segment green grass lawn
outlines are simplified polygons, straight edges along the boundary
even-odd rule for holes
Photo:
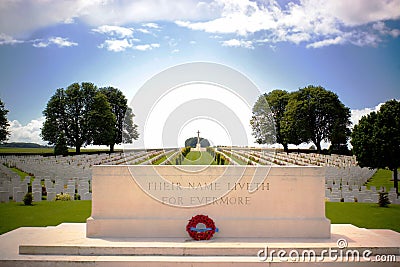
[[[208,152],[192,151],[188,153],[185,158],[182,162],[182,165],[217,165],[217,164],[214,160],[214,159]]]
[[[247,165],[247,162],[242,160],[243,159],[241,159],[237,157],[233,154],[228,152],[229,153],[226,153],[230,158],[240,165]]]
[[[392,171],[385,169],[379,169],[371,178],[366,184],[366,185],[369,190],[370,186],[376,186],[376,188],[381,188],[379,187],[384,186],[388,192],[389,191],[391,187],[392,189],[394,187],[394,183],[392,179]],[[400,173],[400,168],[399,171],[398,173]]]
[[[21,178],[21,180],[23,179],[27,176],[29,176],[29,174],[20,170],[16,168],[11,168],[12,171],[18,174]]]
[[[153,165],[159,165],[163,162],[170,156],[175,152],[170,152],[164,155],[152,164]]]
[[[54,226],[64,222],[86,222],[86,219],[91,215],[91,201],[44,201],[35,203],[33,206],[26,206],[21,203],[17,203],[13,202],[0,204],[0,234],[4,233],[17,228],[27,226],[35,226],[39,227],[48,226]]]
[[[9,148],[3,147],[1,148],[0,149],[0,153],[20,154],[30,153],[35,154],[49,153],[53,153],[55,149],[51,148]]]
[[[349,223],[359,227],[373,229],[391,229],[400,233],[400,205],[391,204],[388,208],[379,207],[378,204],[370,203],[355,203],[333,202],[326,202],[326,217],[330,219],[332,224],[347,224]]]
[[[0,234],[4,233],[17,228],[25,226],[34,226],[38,227],[58,225],[63,222],[85,222],[91,213],[91,201],[61,201],[51,202],[43,201],[31,206],[25,206],[20,203],[0,203]],[[379,229],[391,229],[400,232],[400,205],[395,205],[391,204],[388,208],[380,208],[377,204],[367,203],[340,203],[326,202],[326,216],[330,219],[333,224],[352,224],[362,228]]]

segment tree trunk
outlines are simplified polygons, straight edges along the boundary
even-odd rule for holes
[[[80,154],[80,146],[78,145],[76,145],[76,154]]]
[[[396,190],[397,196],[398,194],[398,171],[396,166],[393,170],[394,186]]]
[[[113,153],[114,151],[114,145],[116,144],[110,144],[110,153]]]
[[[284,143],[282,144],[284,148],[284,152],[288,153],[288,144],[286,143]]]
[[[315,142],[316,147],[317,149],[317,153],[320,154],[321,152],[321,146],[320,142]]]

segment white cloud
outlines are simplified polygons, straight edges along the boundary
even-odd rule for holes
[[[170,52],[173,54],[178,53],[181,51],[179,49],[175,49]]]
[[[150,34],[152,33],[148,30],[143,28],[139,28],[138,30],[137,28],[137,31],[145,34]]]
[[[25,0],[23,1],[0,1],[0,32],[12,36],[23,37],[27,37],[33,32],[38,29],[61,23],[70,23],[76,20],[82,21],[90,26],[113,25],[119,26],[131,23],[144,23],[145,26],[151,28],[158,28],[158,25],[153,21],[172,21],[180,19],[190,19],[197,20],[215,18],[219,11],[214,8],[215,4],[211,3],[199,2],[196,0],[177,0],[171,1],[149,0],[138,0],[134,1],[120,0],[106,1],[108,0],[94,0],[90,1],[84,0],[58,1],[51,1]]]
[[[106,35],[106,40],[101,44],[97,47],[107,49],[108,51],[117,52],[121,52],[127,49],[133,49],[137,50],[142,51],[152,50],[154,48],[158,48],[160,45],[156,43],[148,44],[134,45],[134,42],[140,42],[140,39],[133,38],[133,34],[135,31],[147,34],[151,34],[151,32],[145,28],[136,29],[118,26],[103,25],[101,26],[91,30],[91,31]],[[148,23],[143,25],[144,27],[151,28],[158,28],[158,25],[154,23]]]
[[[49,37],[47,41],[39,40],[35,40],[33,44],[34,47],[39,48],[44,48],[49,46],[53,44],[61,48],[64,47],[69,47],[76,46],[79,44],[68,40],[68,38],[56,37]]]
[[[0,45],[8,45],[12,44],[11,45],[19,43],[23,43],[23,41],[17,40],[10,36],[3,33],[0,33]]]
[[[341,36],[337,36],[336,38],[331,39],[327,39],[320,41],[309,44],[305,47],[310,48],[319,48],[331,45],[340,44],[341,44],[345,41],[344,40]]]
[[[179,26],[211,33],[224,34],[234,34],[248,39],[253,38],[253,42],[275,43],[280,42],[289,42],[297,44],[305,42],[307,47],[312,48],[349,43],[361,46],[367,45],[376,46],[386,37],[390,36],[396,39],[400,34],[400,30],[396,29],[370,27],[374,22],[382,26],[383,21],[400,18],[400,0],[372,0],[368,1],[360,0],[351,1],[343,0],[304,0],[289,2],[283,7],[274,0],[262,2],[255,2],[248,0],[219,0],[215,2],[220,6],[221,14],[218,18],[206,21],[177,20],[175,23]],[[254,33],[262,33],[263,39],[254,38]]]
[[[160,46],[161,45],[157,43],[154,43],[150,44],[146,44],[133,46],[133,49],[141,51],[145,51],[152,50],[154,48],[159,48]]]
[[[348,26],[354,26],[366,24],[377,21],[397,19],[400,17],[400,0],[354,0],[350,1],[346,0],[337,0],[333,1],[327,0],[319,1],[319,6],[325,6],[326,13],[330,13],[334,16],[344,24]],[[308,2],[309,5],[310,0],[302,2]]]
[[[400,36],[400,30],[398,29],[390,29],[386,26],[384,22],[380,21],[378,22],[373,24],[372,27],[372,28],[380,33],[380,34],[385,35],[389,35],[393,37],[394,38],[398,38],[396,37]]]
[[[120,52],[124,51],[128,48],[130,48],[133,46],[131,42],[130,42],[126,39],[118,40],[113,39],[109,40],[105,40],[105,41],[103,44],[99,45],[99,48],[105,48],[109,51],[116,52]]]
[[[229,39],[231,40],[221,41],[222,46],[235,47],[242,47],[250,49],[254,49],[253,45],[251,41],[242,40],[234,39]]]
[[[32,120],[28,123],[25,125],[23,125],[17,120],[10,121],[10,127],[9,129],[11,134],[10,135],[8,142],[30,142],[40,144],[47,144],[40,138],[41,129],[46,118],[42,117],[41,118]]]
[[[277,23],[274,17],[274,12],[263,5],[247,0],[243,0],[237,1],[233,0],[227,1],[217,1],[221,8],[222,9],[221,16],[213,20],[197,22],[193,22],[181,20],[177,20],[176,23],[178,26],[185,27],[195,30],[202,30],[211,33],[216,33],[223,34],[234,33],[238,35],[243,36],[263,30],[268,30],[276,27]]]
[[[75,22],[74,18],[68,18],[64,20],[64,23],[67,24],[71,24],[75,23]]]
[[[93,32],[96,32],[108,35],[109,36],[122,38],[131,37],[133,36],[133,29],[131,28],[117,26],[103,25],[95,29],[92,29]]]
[[[68,38],[56,37],[51,37],[50,39],[49,37],[49,42],[56,45],[60,47],[66,47],[77,46],[78,44],[79,43],[69,41]]]
[[[396,20],[400,18],[400,0],[297,0],[289,1],[267,0],[262,1],[240,0],[209,0],[205,1],[185,0],[166,1],[156,0],[138,0],[134,1],[120,0],[94,0],[48,1],[26,0],[24,1],[0,1],[0,33],[6,36],[13,36],[7,40],[0,36],[0,44],[11,44],[20,39],[27,38],[36,30],[61,23],[73,23],[78,20],[96,28],[94,31],[107,32],[109,37],[124,39],[132,36],[132,29],[123,27],[123,25],[138,23],[142,26],[138,31],[145,33],[162,28],[154,21],[175,21],[176,25],[187,28],[220,35],[228,34],[235,35],[227,38],[243,38],[257,42],[261,38],[268,41],[266,45],[272,45],[279,42],[303,43],[310,48],[349,43],[362,46],[367,45],[376,46],[386,38],[398,38],[400,34],[400,29],[391,29],[382,23],[389,20]]]
[[[134,29],[125,27],[117,26],[103,25],[101,26],[91,30],[91,31],[106,35],[106,40],[101,44],[97,47],[106,49],[109,51],[116,52],[120,52],[124,51],[128,48],[132,48],[135,41],[140,41],[137,39],[133,38]]]
[[[350,120],[352,124],[352,127],[357,124],[358,124],[359,120],[364,116],[367,115],[372,112],[377,112],[384,103],[381,103],[376,106],[372,108],[368,108],[351,110],[351,115]]]
[[[54,25],[60,23],[71,22],[72,18],[77,17],[90,7],[96,1],[85,1],[81,0],[77,1],[47,1],[28,0],[24,1],[0,1],[0,32],[13,36],[16,36],[22,38],[27,37],[34,31],[44,27]]]
[[[44,48],[48,46],[49,46],[49,42],[45,42],[41,41],[37,43],[33,43],[33,46],[37,48]]]
[[[156,29],[160,29],[160,26],[158,24],[154,23],[143,23],[142,26],[144,27]]]

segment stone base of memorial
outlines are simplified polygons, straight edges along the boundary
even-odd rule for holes
[[[324,202],[324,170],[318,167],[280,167],[266,168],[223,166],[189,166],[182,169],[172,166],[100,166],[94,168],[92,214],[86,223],[66,223],[53,227],[23,227],[0,235],[0,266],[217,266],[324,266],[400,266],[400,234],[391,230],[369,230],[346,224],[331,225],[325,217]],[[208,215],[219,229],[210,240],[195,241],[186,233],[186,225],[191,218],[199,214]]]
[[[205,147],[201,147],[200,144],[197,144],[195,148],[191,148],[190,152],[191,151],[195,151],[204,152],[206,151],[206,148]]]
[[[223,267],[241,266],[239,267],[262,266],[282,267],[287,266],[305,267],[311,266],[334,267],[342,266],[351,267],[364,267],[399,266],[400,258],[400,234],[391,230],[371,230],[360,228],[347,224],[335,224],[331,226],[331,238],[215,238],[205,241],[195,241],[188,238],[86,238],[86,225],[82,223],[64,223],[55,227],[23,227],[0,236],[0,266],[27,266],[32,267],[55,266],[117,266],[121,267],[144,266],[214,266]]]
[[[225,166],[185,166],[184,169],[172,166],[137,166],[96,166],[93,170],[92,216],[87,220],[87,237],[187,237],[185,227],[191,217],[198,214],[204,214],[212,217],[220,231],[215,237],[291,237],[326,238],[330,237],[330,221],[325,217],[324,186],[324,169],[320,167],[269,167]]]

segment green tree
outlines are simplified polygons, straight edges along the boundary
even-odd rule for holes
[[[197,137],[192,137],[185,140],[185,147],[191,147],[195,148],[197,144]],[[200,137],[200,143],[201,147],[209,147],[210,145],[209,141],[207,139]]]
[[[288,103],[290,94],[286,91],[282,90],[274,90],[269,93],[262,95],[259,97],[252,110],[253,114],[252,118],[250,122],[253,131],[253,135],[256,139],[256,142],[260,144],[271,143],[278,143],[283,145],[285,151],[288,151],[288,138],[285,138],[284,133],[281,129],[281,122],[283,118],[286,107]]]
[[[65,107],[67,118],[68,126],[67,124],[68,129],[65,134],[67,138],[67,144],[76,148],[76,153],[80,153],[80,148],[90,144],[92,139],[90,127],[91,127],[89,116],[93,104],[97,89],[95,85],[91,83],[80,83],[82,84],[75,83],[67,87],[65,91],[66,96]]]
[[[115,139],[115,117],[112,112],[111,107],[108,101],[106,96],[102,93],[98,92],[94,98],[93,104],[89,112],[89,127],[90,135],[92,139],[94,145],[110,145],[114,143]]]
[[[62,134],[65,138],[65,134],[68,130],[68,124],[67,117],[65,109],[65,105],[66,97],[64,89],[61,88],[56,90],[55,94],[51,97],[47,104],[45,110],[44,108],[43,114],[45,117],[45,121],[41,130],[41,136],[43,140],[47,141],[51,145],[56,144],[58,140],[58,137]]]
[[[398,194],[398,169],[400,165],[400,102],[395,100],[389,100],[382,106],[378,112],[373,112],[361,118],[357,125],[355,125],[351,136],[351,143],[353,147],[353,152],[357,159],[358,163],[361,167],[380,168],[388,168],[393,171],[394,185]]]
[[[131,143],[138,138],[137,125],[133,124],[133,116],[132,109],[129,108],[127,104],[127,99],[119,89],[112,87],[103,87],[105,88],[100,88],[100,92],[106,96],[109,103],[111,107],[112,112],[115,117],[115,128],[114,132],[113,141],[110,145],[110,152],[114,151],[114,144]]]
[[[92,139],[90,135],[91,134],[90,127],[89,114],[92,108],[97,89],[95,85],[91,83],[81,83],[83,84],[73,83],[65,90],[59,88],[49,101],[43,113],[46,119],[41,132],[42,139],[49,142],[49,144],[56,144],[58,136],[63,133],[67,141],[67,145],[72,146],[76,148],[76,153],[80,153],[80,148],[84,145],[90,144]]]
[[[7,117],[7,113],[9,112],[6,108],[5,110],[5,106],[1,99],[0,100],[0,143],[3,143],[1,142],[6,141],[10,133],[8,129],[9,125],[9,124]]]
[[[131,143],[139,137],[139,133],[137,131],[137,125],[133,123],[133,119],[134,115],[131,108],[129,107],[127,107],[127,108],[123,122],[122,141],[124,143]]]
[[[283,135],[288,139],[288,143],[294,143],[313,142],[320,153],[321,149],[321,141],[342,142],[347,142],[350,132],[349,128],[351,123],[349,119],[350,117],[350,111],[339,99],[337,95],[332,92],[327,90],[320,86],[309,86],[291,94],[281,124]]]
[[[60,132],[60,133],[57,139],[54,149],[54,154],[57,155],[68,155],[68,151],[67,142],[65,136],[63,132]]]

